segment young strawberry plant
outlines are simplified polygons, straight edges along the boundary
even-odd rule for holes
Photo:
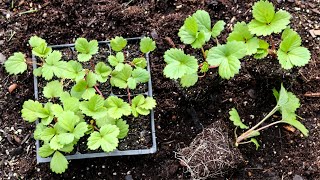
[[[156,107],[156,101],[151,97],[147,97],[143,94],[132,95],[131,91],[137,88],[138,85],[149,81],[150,75],[146,68],[148,63],[143,55],[156,49],[155,43],[151,38],[145,37],[141,39],[140,44],[141,56],[127,58],[123,50],[127,44],[127,40],[121,37],[115,37],[110,42],[110,47],[117,53],[114,55],[110,55],[105,59],[98,59],[94,57],[99,51],[99,46],[96,40],[89,41],[84,38],[78,38],[75,43],[75,48],[78,54],[76,60],[62,60],[62,53],[58,50],[54,50],[48,46],[45,40],[36,36],[30,38],[29,43],[32,48],[32,54],[37,58],[37,62],[31,62],[23,53],[19,52],[14,53],[5,63],[5,69],[10,74],[17,74],[22,73],[27,70],[29,64],[35,63],[39,66],[33,70],[34,75],[42,78],[46,82],[40,95],[45,98],[40,101],[29,100],[24,102],[21,112],[23,119],[31,123],[38,121],[34,134],[34,138],[41,141],[41,146],[37,153],[42,157],[52,157],[50,164],[51,170],[56,173],[62,173],[68,168],[68,162],[65,156],[76,152],[75,148],[80,139],[87,139],[87,149],[94,150],[102,149],[106,153],[114,151],[119,146],[119,139],[124,139],[130,130],[126,120],[131,114],[133,118],[149,115],[151,110]],[[104,94],[102,89],[98,89],[105,83],[110,83],[112,86],[127,90],[127,96],[116,96],[112,94]],[[85,63],[89,61],[89,65]]]
[[[251,142],[255,144],[257,150],[259,147],[259,142],[253,137],[259,136],[261,131],[267,128],[281,123],[285,123],[290,125],[296,128],[301,131],[304,136],[308,136],[309,132],[303,124],[297,120],[297,116],[295,113],[296,109],[300,107],[299,99],[291,92],[288,92],[281,84],[281,88],[279,92],[275,89],[273,89],[273,93],[276,99],[277,103],[275,107],[260,121],[254,126],[250,128],[242,122],[238,113],[236,109],[232,108],[229,113],[230,119],[236,127],[235,131],[236,133],[237,128],[243,129],[250,129],[243,133],[239,136],[236,135],[236,145],[249,143]],[[281,112],[281,119],[265,125],[261,127],[260,126],[276,112]]]
[[[218,72],[221,78],[225,79],[229,79],[238,74],[241,67],[240,59],[246,56],[252,56],[256,59],[262,59],[266,57],[270,54],[273,57],[278,59],[280,64],[283,69],[290,69],[296,66],[303,66],[307,64],[311,58],[309,50],[301,45],[302,41],[298,33],[293,30],[289,27],[290,19],[290,15],[287,11],[280,10],[276,12],[274,6],[269,1],[261,0],[254,4],[252,11],[254,19],[248,24],[245,22],[237,22],[234,26],[233,30],[229,35],[225,44],[220,44],[217,38],[223,30],[225,23],[220,20],[212,27],[210,17],[207,11],[201,10],[196,11],[193,15],[187,17],[179,31],[178,35],[183,43],[191,46],[195,50],[200,49],[203,56],[198,59],[193,55],[185,54],[182,49],[172,48],[166,51],[164,55],[164,60],[167,64],[164,70],[164,75],[170,79],[179,80],[182,87],[189,87],[195,85],[199,78],[205,76],[209,69],[214,68],[218,68]],[[207,50],[202,47],[212,39],[216,45]],[[274,35],[282,32],[281,41],[278,50],[275,48],[279,41],[274,38]]]

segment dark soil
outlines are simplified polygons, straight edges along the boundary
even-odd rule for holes
[[[194,94],[191,102],[176,83],[164,77],[162,71],[165,65],[162,55],[171,45],[164,39],[169,36],[178,47],[183,47],[177,35],[178,30],[187,16],[199,9],[204,9],[209,12],[214,22],[219,19],[225,20],[228,29],[222,34],[222,44],[235,21],[247,21],[251,19],[250,11],[253,0],[238,1],[238,3],[226,0],[205,0],[201,1],[185,0],[168,1],[142,0],[127,1],[123,0],[113,1],[101,0],[97,1],[71,0],[45,0],[33,1],[29,0],[9,1],[0,1],[0,52],[8,58],[14,51],[31,52],[26,41],[34,34],[46,39],[49,44],[73,43],[76,37],[85,37],[89,39],[106,40],[118,35],[125,37],[135,37],[143,35],[153,36],[157,43],[157,51],[151,54],[151,65],[154,95],[158,104],[155,112],[158,150],[156,154],[139,156],[111,157],[70,161],[68,170],[62,176],[51,173],[48,164],[36,164],[34,141],[32,137],[33,125],[22,120],[20,110],[24,100],[33,99],[33,77],[31,71],[18,76],[8,76],[3,67],[0,68],[0,137],[0,177],[4,179],[60,179],[122,179],[131,177],[135,179],[182,179],[188,177],[174,154],[181,148],[186,147],[200,131],[189,113],[191,105],[197,113],[199,123],[205,127],[220,119],[224,120],[229,128],[228,133],[232,138],[234,126],[228,121],[228,110],[235,106],[247,124],[254,124],[273,108],[275,101],[271,89],[280,87],[281,82],[299,97],[302,105],[297,114],[303,118],[302,122],[310,131],[309,138],[302,138],[299,131],[290,132],[281,125],[264,131],[258,139],[262,146],[257,152],[253,145],[239,147],[246,163],[224,177],[230,179],[291,179],[296,176],[305,179],[320,179],[320,99],[316,97],[305,97],[305,93],[320,92],[320,61],[319,57],[320,37],[311,37],[309,30],[320,28],[320,4],[318,0],[287,2],[278,3],[273,0],[277,8],[288,10],[292,15],[292,26],[302,37],[304,46],[308,47],[312,54],[312,59],[308,65],[288,71],[282,70],[276,60],[269,58],[259,61],[251,59],[243,60],[240,74],[231,80],[222,80],[214,75],[207,76],[194,88],[186,91],[197,92],[203,90],[198,99]],[[10,94],[7,89],[14,82],[19,86]],[[18,14],[27,11],[36,7],[38,12]],[[10,6],[14,1],[14,7]]]

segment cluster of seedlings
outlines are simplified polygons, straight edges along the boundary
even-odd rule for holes
[[[291,69],[295,66],[300,67],[305,65],[310,61],[311,57],[309,50],[301,45],[302,41],[300,35],[289,26],[291,15],[287,12],[283,10],[276,11],[272,3],[266,0],[260,0],[253,5],[252,10],[253,19],[249,23],[243,22],[237,22],[228,36],[224,44],[217,39],[223,30],[226,22],[219,20],[212,27],[209,13],[203,10],[199,10],[185,19],[183,26],[179,30],[178,36],[183,43],[192,47],[191,54],[186,54],[182,49],[172,48],[166,51],[164,55],[164,60],[167,64],[164,70],[164,75],[171,79],[180,81],[180,85],[187,88],[193,86],[213,68],[218,68],[218,74],[223,79],[229,79],[238,74],[241,67],[241,60],[247,56],[253,56],[254,59],[261,60],[265,58],[269,55],[274,59],[278,60],[282,68],[286,70]],[[300,130],[304,136],[308,136],[308,131],[304,125],[298,121],[295,112],[300,106],[299,100],[292,92],[288,92],[282,85],[280,91],[273,89],[273,93],[277,102],[276,106],[260,121],[250,129],[242,121],[236,109],[232,108],[229,113],[229,118],[235,126],[235,146],[250,143],[254,143],[257,150],[260,145],[255,137],[260,135],[261,131],[269,127],[282,123],[286,123]],[[222,144],[227,142],[222,142],[220,137],[214,144],[211,136],[197,136],[193,141],[190,146],[183,149],[178,152],[178,157],[194,179],[202,179],[219,174],[225,169],[232,168],[232,165],[225,165],[231,158],[220,159],[211,155],[216,153],[218,148],[230,156],[230,148],[219,148],[226,147]],[[277,112],[280,112],[282,119],[265,125],[264,122]],[[237,127],[243,130],[248,129],[239,136],[237,134]],[[203,129],[203,133],[208,132],[212,132],[212,128],[208,128]],[[204,49],[212,44],[215,45],[209,49]],[[276,39],[279,33],[281,33],[281,39]],[[197,59],[198,50],[202,55]],[[207,146],[210,141],[214,148]]]
[[[105,59],[94,60],[93,56],[98,53],[99,46],[97,40],[92,40],[88,42],[85,38],[78,38],[75,43],[75,48],[78,53],[76,60],[62,60],[62,53],[49,47],[44,39],[34,36],[30,38],[29,43],[32,48],[32,54],[38,58],[37,66],[39,67],[33,70],[34,75],[43,78],[47,83],[43,88],[42,94],[46,101],[42,102],[31,100],[25,101],[21,111],[23,119],[31,123],[40,120],[36,127],[34,134],[34,138],[42,142],[38,152],[41,157],[46,157],[53,156],[49,166],[54,173],[63,173],[67,169],[68,161],[63,154],[74,153],[74,148],[81,138],[87,136],[87,149],[94,150],[101,148],[106,153],[115,150],[118,146],[119,140],[124,138],[128,135],[129,127],[124,117],[131,115],[134,117],[148,115],[152,109],[156,106],[156,101],[151,97],[147,97],[141,94],[133,97],[130,91],[136,89],[138,84],[148,82],[151,74],[146,70],[147,64],[144,54],[153,51],[156,47],[155,43],[151,38],[145,37],[141,39],[140,44],[141,57],[137,57],[132,59],[126,59],[123,50],[127,44],[127,40],[121,37],[116,37],[110,41],[110,46],[116,55],[110,55]],[[30,62],[22,52],[15,52],[5,63],[5,67],[8,73],[13,74],[22,73],[27,70],[27,65],[37,62]],[[115,96],[111,94],[103,94],[99,88],[105,83],[109,83],[114,87],[122,89],[126,89],[128,93],[127,102],[120,97]],[[84,68],[86,62],[90,62],[88,68]]]
[[[30,123],[39,120],[33,137],[43,143],[39,151],[41,157],[53,156],[50,165],[53,172],[61,173],[66,170],[68,162],[64,155],[72,152],[79,139],[87,135],[87,147],[91,150],[101,149],[105,152],[110,152],[116,149],[120,139],[125,138],[130,129],[124,117],[131,115],[135,117],[148,114],[156,105],[154,98],[141,95],[131,98],[130,91],[136,89],[139,83],[146,83],[150,77],[150,73],[146,70],[147,62],[143,56],[127,60],[122,50],[127,44],[126,38],[116,37],[110,41],[110,45],[115,54],[97,62],[93,60],[93,55],[98,53],[98,43],[95,39],[88,42],[85,38],[78,38],[75,43],[75,48],[78,53],[77,60],[62,60],[62,53],[49,47],[44,39],[34,36],[28,41],[32,48],[32,54],[38,58],[37,67],[33,72],[35,76],[41,77],[48,82],[43,89],[42,94],[47,100],[43,102],[29,100],[23,103],[22,118]],[[291,15],[287,12],[282,10],[276,11],[273,5],[269,1],[261,0],[253,5],[252,11],[253,19],[248,23],[238,21],[224,43],[217,39],[224,29],[225,22],[220,20],[212,26],[209,13],[203,10],[198,10],[192,16],[187,17],[179,31],[178,35],[183,43],[192,46],[196,55],[196,50],[201,50],[202,57],[198,60],[194,55],[186,54],[182,49],[172,48],[166,51],[164,55],[164,60],[167,64],[163,71],[165,76],[174,80],[179,80],[182,87],[190,87],[195,85],[200,77],[204,77],[211,68],[218,68],[218,75],[224,79],[229,79],[238,74],[241,67],[240,60],[247,56],[251,56],[259,60],[269,55],[278,60],[283,69],[289,69],[306,65],[310,59],[310,53],[308,49],[301,46],[301,37],[289,26]],[[254,137],[259,135],[262,130],[276,124],[287,123],[298,129],[307,137],[308,131],[303,124],[298,121],[295,112],[300,105],[299,100],[293,93],[289,92],[281,85],[280,91],[273,90],[277,103],[270,113],[251,129],[242,122],[236,109],[232,108],[230,112],[230,119],[237,128],[249,130],[236,137],[236,146],[252,142],[258,149],[259,143]],[[197,166],[198,158],[188,157],[188,152],[201,157],[198,147],[194,146],[197,151],[182,150],[180,158],[194,175],[193,178],[200,178],[207,175],[206,166]],[[16,52],[5,63],[5,68],[9,74],[19,74],[27,70],[28,64],[32,64],[22,52]],[[127,90],[128,95],[127,102],[116,96],[109,95],[105,97],[99,89],[99,85],[108,82],[114,87]],[[141,39],[140,48],[142,55],[155,50],[155,42],[151,39],[146,37]],[[206,144],[201,152],[212,153],[218,149],[227,149],[220,144],[227,143],[222,136],[218,144]],[[282,119],[260,127],[263,123],[278,111],[282,114]],[[212,128],[204,133],[220,136],[222,134]],[[218,164],[225,161],[219,160],[214,162],[216,167],[230,166],[230,164]],[[216,45],[208,49],[204,49],[204,45],[210,41]],[[193,144],[203,143],[205,139],[197,138]],[[88,68],[82,68],[86,61],[90,64]],[[275,38],[281,32],[281,40]],[[224,151],[226,157],[230,155],[229,151]],[[69,85],[73,86],[67,90]]]

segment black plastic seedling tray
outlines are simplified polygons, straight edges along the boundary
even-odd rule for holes
[[[106,153],[105,152],[85,153],[81,154],[79,151],[74,154],[64,156],[69,160],[74,159],[80,159],[91,158],[111,156],[117,156],[134,155],[151,154],[156,152],[157,151],[156,142],[155,127],[154,118],[154,113],[153,109],[150,113],[151,129],[152,145],[151,147],[147,149],[127,150],[116,150],[112,152]],[[39,140],[36,140],[37,162],[38,163],[50,162],[51,161],[51,157],[45,158],[40,157],[39,153],[38,152],[40,145],[40,144]],[[53,49],[61,49],[68,48],[72,49],[73,52],[74,50],[74,44],[64,44],[60,45],[55,45],[49,46]],[[38,90],[38,80],[36,76],[34,76],[34,91],[35,99],[37,100],[39,99]],[[143,93],[139,93],[145,95],[152,97],[152,86],[151,75],[150,78],[148,82],[148,87],[147,92]],[[103,45],[107,45],[109,47],[109,51],[110,55],[111,53],[110,41],[99,41],[99,46]],[[141,39],[143,37],[138,37],[134,38],[127,38],[128,44],[135,42]],[[147,69],[150,74],[149,54],[148,53],[145,55],[147,62]],[[33,69],[37,68],[36,62],[37,62],[35,56],[32,56],[33,64]],[[117,95],[113,93],[111,88],[111,93],[110,95],[118,96],[120,97],[124,95]],[[40,122],[36,121],[37,125]],[[129,133],[130,131],[130,126],[129,128]],[[133,95],[137,95],[139,94],[135,94]]]

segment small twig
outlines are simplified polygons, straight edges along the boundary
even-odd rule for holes
[[[317,93],[305,93],[304,96],[307,97],[320,97],[320,92],[315,92]]]
[[[16,33],[15,31],[10,30],[10,36],[8,40],[8,42],[11,41],[11,40]]]
[[[170,37],[165,37],[165,39],[169,45],[173,47],[174,49],[176,47],[175,44]]]
[[[37,12],[39,10],[34,9],[30,9],[30,10],[22,12],[19,13],[19,15],[27,14]]]

